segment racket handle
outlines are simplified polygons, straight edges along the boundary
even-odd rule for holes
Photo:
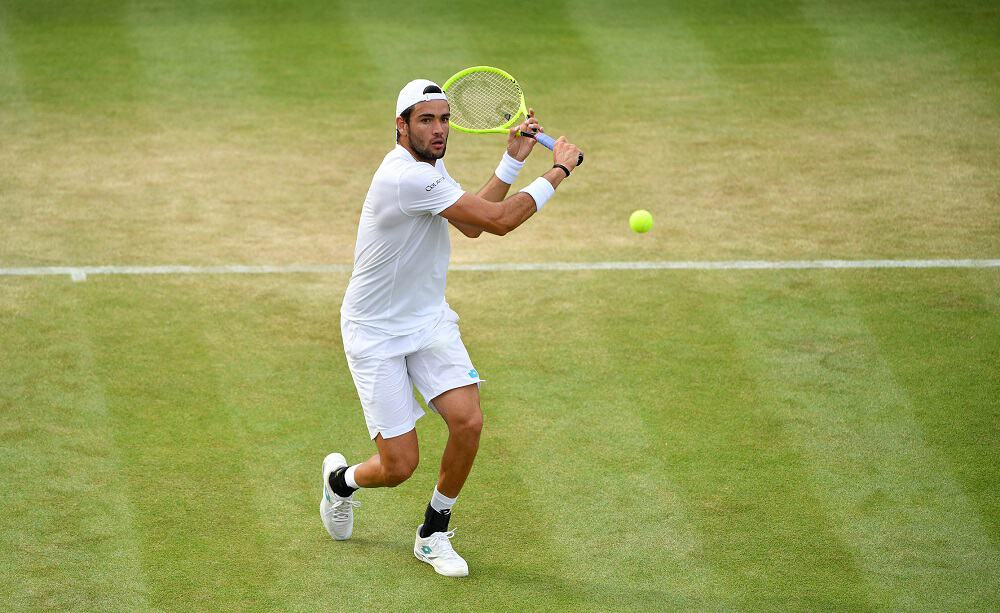
[[[521,133],[524,135],[531,136],[535,138],[537,142],[538,142],[550,150],[554,150],[555,139],[544,133],[538,132],[540,133],[533,134]],[[579,156],[577,166],[582,165],[584,157],[582,151]]]

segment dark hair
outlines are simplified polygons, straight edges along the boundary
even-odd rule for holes
[[[403,119],[405,123],[409,124],[409,121],[413,110],[415,105],[409,107],[402,112],[398,115]],[[400,137],[400,133],[397,127],[396,132],[396,141],[398,144]]]
[[[399,116],[403,119],[405,123],[409,124],[410,117],[415,104],[401,112]],[[431,93],[436,93],[440,94],[443,93],[441,89],[434,85],[429,85],[424,88],[422,93],[426,94]],[[396,141],[398,144],[400,137],[399,131],[397,128],[396,133]]]

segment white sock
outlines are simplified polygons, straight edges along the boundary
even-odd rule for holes
[[[355,480],[355,472],[357,468],[360,464],[349,467],[345,472],[344,476],[346,484],[350,487],[355,489],[359,489],[360,487]]]
[[[436,487],[435,488],[434,493],[431,500],[430,505],[436,511],[440,513],[449,512],[457,499],[458,498],[450,498],[440,493]]]

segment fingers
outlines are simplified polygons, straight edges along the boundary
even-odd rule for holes
[[[516,136],[522,133],[525,134],[535,134],[543,131],[537,120],[533,118],[529,118],[509,130],[509,135]]]
[[[564,136],[560,136],[555,142],[553,149],[553,157],[555,163],[565,166],[571,170],[575,168],[578,164],[580,153],[580,148],[571,143]]]
[[[535,134],[542,131],[537,119],[533,108],[529,108],[526,116],[519,129],[522,132],[530,134]]]

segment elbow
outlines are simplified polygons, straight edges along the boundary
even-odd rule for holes
[[[503,236],[516,228],[520,223],[511,214],[509,210],[500,207],[498,211],[488,219],[487,223],[483,225],[483,229],[492,234],[499,236]]]
[[[486,230],[493,234],[499,236],[504,236],[513,228],[509,228],[501,224],[493,224]]]

